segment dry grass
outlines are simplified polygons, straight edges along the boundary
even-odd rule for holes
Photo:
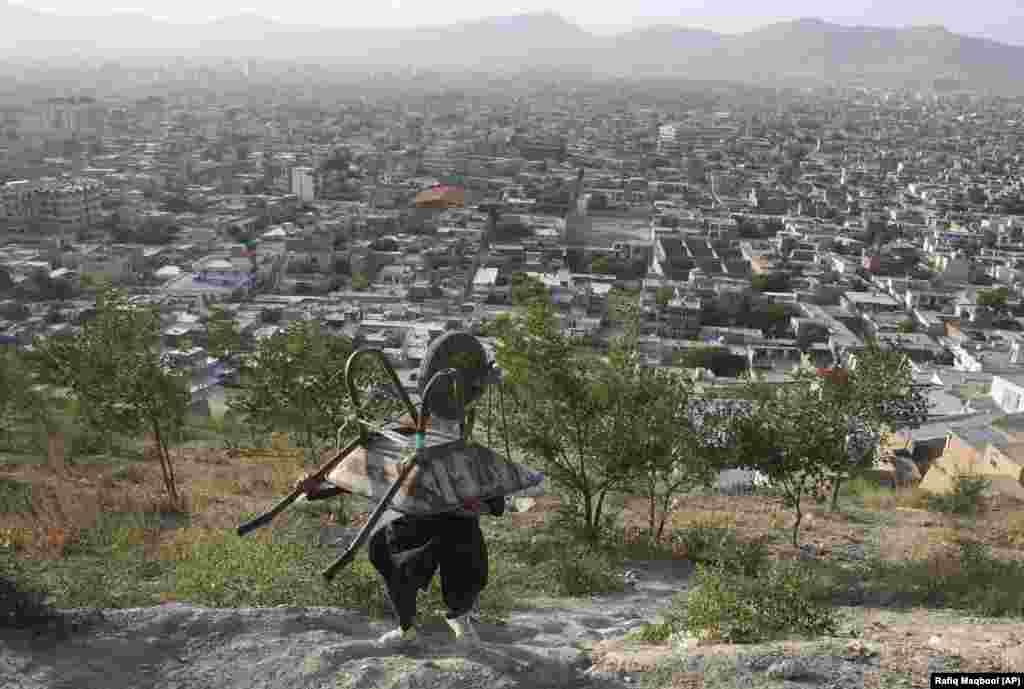
[[[717,510],[687,510],[673,513],[671,521],[672,526],[676,528],[702,528],[735,529],[738,524],[738,518],[734,513]]]
[[[1006,520],[1006,525],[1005,544],[1011,547],[1024,549],[1024,510],[1007,515]]]
[[[899,508],[920,509],[926,509],[928,492],[916,487],[902,487],[895,490],[880,488],[862,495],[861,500],[865,508],[873,511],[886,512]]]
[[[704,689],[704,677],[703,673],[679,672],[672,676],[671,683],[664,689]]]
[[[172,511],[165,495],[160,467],[155,460],[133,464],[117,472],[105,465],[78,465],[55,471],[52,466],[21,466],[10,468],[10,476],[31,484],[31,507],[26,513],[0,513],[0,543],[12,546],[21,558],[37,560],[61,558],[105,518],[114,515],[153,515]],[[224,451],[182,450],[173,453],[177,482],[184,502],[182,506],[199,528],[223,529],[236,527],[239,514],[257,504],[268,504],[276,497],[289,491],[304,470],[301,451],[288,449],[280,451],[267,450],[243,453],[232,461]],[[124,536],[128,545],[144,545],[148,553],[158,553],[164,533],[159,529],[127,527]]]

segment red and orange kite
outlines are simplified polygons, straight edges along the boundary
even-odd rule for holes
[[[419,208],[430,208],[437,209],[460,208],[465,207],[465,192],[463,188],[451,185],[438,185],[420,192],[415,199],[415,205]]]

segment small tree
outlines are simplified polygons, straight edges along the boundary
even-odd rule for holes
[[[218,359],[225,359],[239,352],[241,348],[241,338],[236,321],[223,307],[217,306],[212,308],[206,324],[207,336],[207,349],[210,355]]]
[[[565,491],[575,518],[581,523],[585,538],[594,545],[600,541],[605,527],[607,498],[625,485],[631,476],[630,457],[620,455],[620,444],[609,445],[608,424],[625,409],[621,401],[627,397],[611,367],[584,353],[559,332],[551,302],[543,298],[535,298],[523,312],[515,317],[496,320],[491,329],[497,338],[497,361],[506,373],[515,408],[509,416],[509,430],[520,448],[537,458],[553,483]]]
[[[611,265],[609,259],[604,256],[596,256],[591,262],[590,269],[593,274],[611,274]]]
[[[13,346],[0,346],[0,432],[12,439],[14,430],[22,423],[31,418],[32,412],[36,407],[36,395],[33,389],[33,382],[28,362],[24,358]]]
[[[547,289],[541,281],[531,276],[524,273],[514,273],[511,279],[511,297],[513,304],[520,306],[527,306],[535,300],[539,299],[544,300],[548,298],[548,294]]]
[[[763,274],[754,275],[751,279],[751,286],[755,291],[764,292],[784,292],[789,291],[791,286],[789,276],[783,273]]]
[[[269,431],[282,428],[299,433],[305,446],[312,448],[317,438],[330,438],[344,422],[350,410],[343,377],[346,362],[352,351],[352,344],[347,338],[335,337],[325,333],[316,321],[294,322],[286,331],[278,333],[260,342],[254,353],[245,359],[242,365],[245,381],[243,394],[229,403],[232,409],[238,412],[254,427]]]
[[[844,462],[848,456],[847,439],[848,433],[846,412],[834,399],[820,395],[820,382],[814,374],[799,371],[793,380],[779,386],[751,381],[746,384],[746,397],[752,402],[752,410],[749,416],[738,418],[733,429],[736,439],[734,449],[740,466],[760,471],[781,490],[785,506],[793,511],[795,519],[792,529],[792,544],[799,547],[799,530],[803,516],[802,500],[809,495],[824,502],[824,485],[828,478],[828,467]]]
[[[172,506],[177,507],[181,505],[169,449],[170,444],[183,428],[191,399],[188,373],[173,370],[166,362],[161,350],[159,313],[154,309],[130,305],[122,292],[110,289],[98,298],[96,316],[73,338],[37,339],[34,359],[40,381],[66,389],[68,398],[74,401],[80,419],[87,427],[110,438],[114,433],[136,434],[148,430],[155,439],[165,487]]]
[[[639,309],[635,295],[614,291],[609,300],[612,313],[624,326],[624,334],[615,344],[610,353],[611,374],[616,378],[614,407],[602,429],[603,445],[621,458],[624,468],[633,471],[632,483],[649,501],[649,532],[655,542],[660,542],[673,499],[686,490],[698,485],[707,485],[713,481],[719,469],[720,454],[710,441],[719,418],[713,414],[694,415],[693,404],[699,400],[692,379],[672,372],[641,366],[638,346],[640,327]]]
[[[977,305],[990,308],[1000,313],[1006,309],[1009,295],[1009,290],[1006,286],[993,289],[979,291],[976,299]]]
[[[658,305],[663,308],[667,306],[669,302],[675,297],[675,290],[672,288],[667,286],[663,286],[658,288],[655,294],[655,300]]]
[[[368,289],[371,283],[367,276],[360,272],[352,274],[351,283],[352,289],[359,291],[364,291]]]
[[[734,377],[743,373],[748,367],[748,362],[746,358],[732,353],[727,347],[707,346],[688,349],[678,353],[675,358],[675,365],[684,368],[692,369],[697,368],[703,368],[711,370],[715,375]]]
[[[620,444],[636,466],[638,487],[649,503],[648,523],[654,542],[660,542],[673,501],[678,496],[695,487],[713,485],[725,456],[713,441],[716,432],[727,427],[729,419],[714,412],[695,414],[694,407],[702,403],[691,378],[655,369],[639,369],[626,387],[633,393],[622,400],[623,411],[608,429],[617,432]]]
[[[926,387],[914,384],[910,360],[902,351],[892,348],[884,348],[871,339],[862,351],[855,355],[851,370],[837,369],[823,381],[822,392],[843,409],[847,416],[851,434],[850,441],[857,452],[862,452],[858,461],[838,462],[832,466],[833,478],[831,509],[837,511],[840,486],[845,482],[872,469],[876,464],[878,447],[886,440],[889,434],[897,430],[918,428],[927,421],[931,404],[928,398]]]

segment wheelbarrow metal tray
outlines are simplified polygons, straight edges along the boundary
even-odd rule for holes
[[[543,479],[542,475],[507,459],[489,448],[443,434],[428,431],[418,465],[414,467],[392,500],[391,508],[402,513],[418,516],[429,516],[457,510],[465,500],[474,498],[487,499],[506,495],[538,485]],[[414,440],[410,434],[408,443],[404,443],[392,432],[386,435],[372,434],[367,446],[356,448],[326,477],[328,481],[345,491],[375,501],[381,500],[398,477],[402,460],[410,455]]]

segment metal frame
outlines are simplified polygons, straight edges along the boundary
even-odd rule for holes
[[[331,581],[338,572],[354,560],[359,550],[366,542],[384,513],[390,506],[392,500],[410,473],[421,461],[428,409],[427,402],[430,390],[443,379],[452,378],[458,388],[458,377],[456,369],[448,368],[434,374],[425,387],[418,414],[413,407],[413,417],[416,427],[416,448],[412,456],[401,465],[400,473],[383,498],[379,502],[362,528],[343,554],[321,573],[325,580]],[[397,376],[379,350],[361,350],[379,352],[393,377],[397,382]],[[355,355],[361,352],[356,352],[350,360],[350,365]],[[353,402],[357,399],[353,393]],[[355,388],[350,387],[350,393]]]
[[[465,432],[465,409],[458,371],[454,368],[447,368],[435,373],[424,387],[419,408],[414,405],[386,356],[381,350],[372,348],[359,348],[349,356],[344,371],[346,388],[354,406],[353,416],[336,434],[337,450],[332,458],[310,477],[321,481],[349,454],[359,446],[367,443],[370,432],[378,432],[370,421],[361,417],[359,396],[355,385],[354,366],[359,359],[372,355],[379,359],[400,396],[401,400],[415,425],[415,449],[411,457],[402,464],[399,475],[375,508],[364,526],[342,555],[321,573],[328,582],[342,569],[353,561],[359,550],[365,543],[409,474],[422,461],[429,407],[428,400],[434,387],[443,381],[447,384],[454,384],[461,414],[461,425],[463,436]],[[237,533],[241,536],[268,524],[303,493],[303,488],[299,486],[267,512],[238,527]],[[341,440],[346,430],[353,423],[358,424],[359,436],[345,447],[341,448]]]

